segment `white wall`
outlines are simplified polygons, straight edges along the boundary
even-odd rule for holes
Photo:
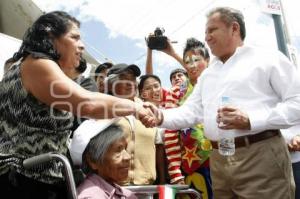
[[[21,44],[21,40],[14,38],[4,34],[0,33],[0,45],[1,43],[0,50],[0,80],[2,79],[4,70],[4,64],[7,59],[13,56],[14,53],[17,52]]]

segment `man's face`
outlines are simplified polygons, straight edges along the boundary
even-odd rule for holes
[[[227,25],[226,23],[221,20],[220,15],[219,13],[215,13],[209,17],[207,23],[206,22],[205,40],[207,43],[212,53],[213,54],[220,59],[220,60],[225,61],[232,55],[235,49],[235,47],[233,50],[233,48],[234,41],[232,23],[231,25]]]
[[[115,81],[112,86],[112,91],[113,95],[121,98],[132,99],[136,96],[136,92],[137,86],[136,81],[136,77],[133,72],[132,70],[127,70],[118,75],[118,80]]]
[[[179,86],[183,84],[187,79],[187,77],[181,72],[176,72],[178,73],[174,73],[171,77],[171,85],[174,86]]]
[[[104,81],[107,76],[108,69],[104,69],[103,71],[98,74],[96,84],[97,82],[98,90],[100,93],[104,93],[105,89],[105,86]]]

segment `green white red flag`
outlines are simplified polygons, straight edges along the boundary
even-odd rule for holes
[[[175,199],[176,192],[175,188],[172,187],[167,185],[159,185],[158,187],[159,199]]]

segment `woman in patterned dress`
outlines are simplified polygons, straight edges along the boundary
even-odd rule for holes
[[[84,46],[81,40],[79,29],[80,23],[75,18],[64,12],[56,11],[41,15],[26,32],[21,46],[13,59],[18,62],[10,67],[0,84],[0,183],[2,194],[12,198],[66,198],[67,191],[62,173],[62,164],[55,162],[41,165],[29,170],[23,169],[23,160],[30,157],[49,152],[54,152],[66,155],[68,143],[72,125],[73,115],[90,118],[111,118],[117,116],[125,116],[131,114],[145,115],[146,110],[141,107],[137,108],[136,104],[132,101],[94,92],[87,91],[71,79],[69,75],[78,65],[84,50]],[[113,107],[119,108],[114,111]]]

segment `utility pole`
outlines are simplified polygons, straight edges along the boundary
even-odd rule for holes
[[[286,39],[282,23],[281,18],[281,16],[276,14],[272,14],[272,16],[275,28],[276,37],[277,41],[278,49],[290,59],[289,53],[287,45],[287,39]]]
[[[283,5],[281,0],[261,0],[260,3],[261,3],[262,11],[271,14],[274,24],[275,31],[278,49],[284,54],[293,62],[296,67],[297,65],[297,54],[291,44],[291,40],[290,37],[288,30],[287,21],[285,17],[285,13]]]
[[[288,24],[285,14],[285,9],[283,5],[282,0],[279,0],[283,22],[283,29],[285,37],[287,49],[289,54],[289,56],[288,56],[292,62],[293,62],[295,66],[298,66],[297,56],[297,52],[296,48],[293,47],[291,40]]]
[[[288,35],[287,34],[286,29],[287,31],[286,25],[286,21],[284,13],[284,8],[283,8],[281,0],[274,0],[272,1],[267,1],[268,3],[267,7],[271,10],[270,11],[274,24],[276,36],[277,41],[278,49],[290,59],[289,49],[288,48],[287,43],[291,44],[290,43],[290,40]],[[272,13],[272,8],[275,11],[273,12]],[[282,22],[283,19],[283,24]]]
[[[286,37],[287,44],[291,44],[291,40],[288,27],[287,24],[286,16],[285,15],[285,11],[284,7],[282,3],[282,0],[279,0],[281,9],[282,16],[283,22],[284,23],[283,26]]]

